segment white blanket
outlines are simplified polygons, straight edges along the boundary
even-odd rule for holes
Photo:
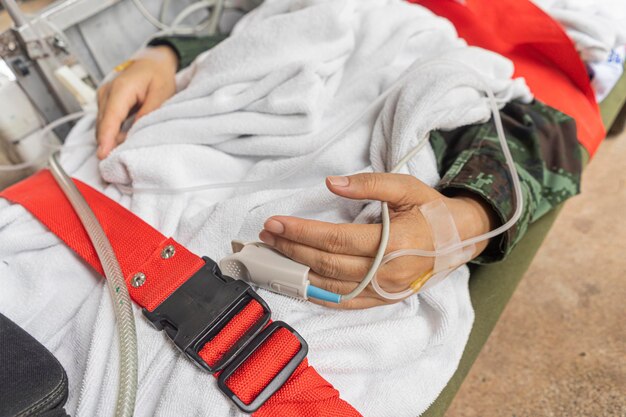
[[[569,36],[575,44],[583,60],[587,62],[599,62],[606,61],[611,51],[615,48],[626,44],[626,1],[622,0],[531,0],[563,26]]]
[[[477,81],[461,67],[429,68],[413,75],[400,93],[392,94],[381,112],[365,117],[311,160],[307,155],[325,145],[331,133],[365,109],[414,62],[418,65],[442,58],[471,65],[483,74],[501,101],[531,98],[523,80],[510,81],[513,70],[511,62],[487,51],[466,47],[450,24],[420,7],[393,0],[276,0],[267,2],[240,21],[233,36],[198,60],[180,79],[181,91],[164,106],[140,121],[132,130],[126,142],[98,167],[92,148],[65,152],[62,161],[71,174],[98,188],[198,254],[204,254],[218,260],[229,252],[230,239],[255,239],[267,216],[287,214],[338,222],[377,220],[379,205],[343,200],[326,191],[324,176],[387,169],[430,130],[483,122],[490,118],[488,106],[476,88]],[[461,266],[448,280],[432,289],[395,305],[359,311],[336,311],[261,290],[276,318],[290,323],[309,341],[311,364],[365,416],[417,416],[429,407],[455,371],[472,325],[473,313],[467,286],[468,269]],[[111,301],[102,280],[23,209],[0,200],[0,310],[44,343],[60,360],[68,372],[71,390],[66,410],[73,416],[111,416],[116,392],[118,359]],[[140,365],[136,416],[239,415],[217,389],[214,380],[181,356],[163,334],[155,331],[136,309]],[[274,178],[297,166],[297,175],[266,188],[235,188],[178,195],[122,194],[110,183],[131,184],[135,187],[173,187],[247,179]],[[431,148],[426,148],[410,162],[407,171],[433,186],[439,180]],[[86,118],[74,130],[67,144],[93,143],[93,117]]]
[[[593,72],[591,83],[596,95],[596,98],[599,103],[605,99],[617,84],[621,78],[624,71],[624,65],[626,61],[626,46],[620,46],[611,51],[607,60],[600,62],[594,62],[589,64],[589,65]]]

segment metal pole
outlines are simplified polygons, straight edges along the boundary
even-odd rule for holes
[[[19,6],[15,0],[0,0],[0,4],[2,4],[7,11],[14,23],[15,27],[20,27],[26,25],[26,21]]]

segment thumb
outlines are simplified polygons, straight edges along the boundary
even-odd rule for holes
[[[438,198],[441,198],[441,194],[414,177],[410,175],[386,173],[363,173],[349,176],[333,176],[327,177],[326,182],[327,186],[331,192],[346,198],[361,200],[367,199],[372,200],[387,201],[391,207],[395,207],[407,205],[421,205]]]
[[[160,107],[169,97],[168,93],[158,88],[150,88],[147,93],[147,95],[141,106],[137,112],[134,121],[135,122],[144,116],[150,113]]]

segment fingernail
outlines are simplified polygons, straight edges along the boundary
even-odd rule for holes
[[[344,187],[349,185],[349,178],[345,176],[330,176],[326,178],[328,179],[328,180],[331,185],[336,186]]]
[[[265,243],[271,246],[274,246],[275,242],[275,240],[274,236],[270,233],[264,230],[259,234],[259,238]]]
[[[278,221],[273,219],[270,219],[265,223],[264,228],[268,231],[275,234],[281,234],[283,233],[285,229],[283,224]]]

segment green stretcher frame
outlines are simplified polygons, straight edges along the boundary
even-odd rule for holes
[[[521,279],[527,270],[563,206],[559,206],[530,226],[525,236],[511,253],[505,261],[496,264],[481,266],[473,268],[469,286],[471,297],[475,312],[475,321],[467,344],[457,370],[443,391],[422,417],[443,417],[488,338]],[[607,131],[615,122],[623,108],[626,101],[626,74],[620,80],[610,94],[600,105],[602,117]]]

